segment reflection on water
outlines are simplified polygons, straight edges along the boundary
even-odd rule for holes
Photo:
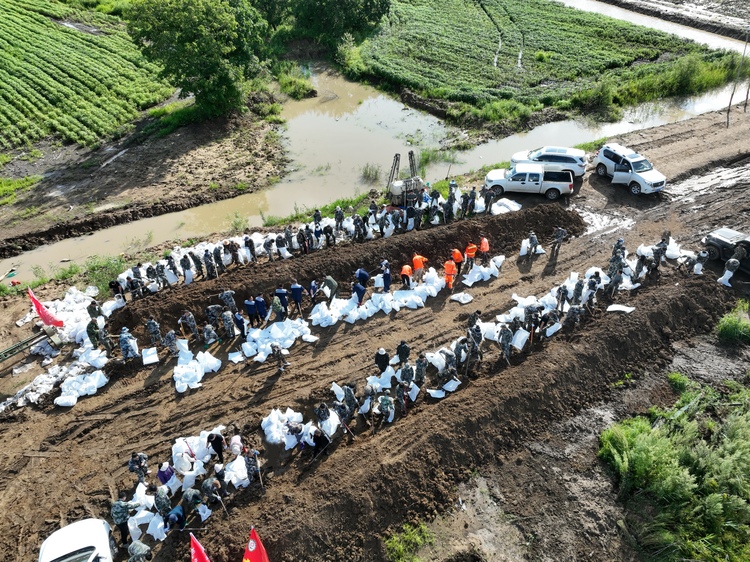
[[[65,257],[81,264],[90,254],[111,255],[126,251],[133,237],[142,238],[150,232],[153,244],[177,238],[196,237],[227,229],[235,212],[247,216],[250,227],[262,225],[262,215],[286,216],[302,208],[312,208],[339,198],[383,187],[395,152],[401,153],[401,169],[408,168],[407,151],[437,146],[450,130],[438,119],[410,108],[370,87],[351,82],[328,69],[312,67],[313,79],[319,94],[317,98],[288,102],[282,111],[287,123],[284,141],[293,163],[291,172],[278,184],[266,190],[176,213],[141,220],[39,248],[21,256],[0,262],[0,274],[19,264],[18,280],[30,279],[33,265],[47,267]],[[677,121],[725,107],[728,102],[731,86],[702,95],[663,102],[647,103],[626,111],[621,122],[604,124],[582,119],[552,123],[459,153],[460,162],[452,165],[451,174],[461,174],[505,160],[518,150],[551,144],[572,145]],[[742,43],[671,23],[661,22],[672,32],[714,45],[716,41],[741,47]],[[381,181],[374,186],[361,182],[361,170],[367,163],[381,167]],[[427,168],[426,180],[445,178],[449,164],[437,163]],[[624,11],[630,21],[644,23],[654,19]],[[570,4],[599,7],[598,3],[585,0],[566,0]],[[605,13],[617,17],[609,5]]]

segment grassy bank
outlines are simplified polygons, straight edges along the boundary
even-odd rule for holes
[[[750,316],[749,318],[750,301],[746,300],[741,300],[735,308],[721,319],[717,327],[717,334],[721,343],[728,345],[745,344],[750,344]]]
[[[711,51],[706,47],[665,33],[567,7],[548,0],[483,0],[479,2],[393,0],[390,14],[385,17],[377,34],[358,44],[349,38],[341,43],[337,58],[350,76],[374,79],[396,89],[407,87],[424,97],[452,102],[447,114],[455,121],[495,122],[502,121],[523,125],[536,112],[546,107],[580,111],[606,118],[616,118],[623,106],[657,98],[705,91],[734,79],[740,55]]]
[[[347,208],[352,207],[356,213],[362,214],[368,207],[370,195],[368,192],[350,197],[338,199],[325,205],[318,207],[323,217],[333,218],[336,207],[339,206],[346,212]],[[261,213],[264,228],[311,221],[315,210],[316,209],[307,207],[299,208],[295,204],[295,212],[285,217],[272,216],[266,216]],[[378,201],[378,203],[385,200],[381,197]]]
[[[602,433],[600,455],[613,471],[621,498],[625,503],[629,527],[648,559],[669,561],[694,560],[718,561],[723,560],[741,561],[750,559],[750,490],[746,476],[750,473],[750,390],[734,382],[725,382],[721,393],[712,388],[691,383],[683,375],[672,373],[669,380],[676,390],[683,390],[679,401],[668,411],[652,408],[648,417],[641,416],[625,420]]]

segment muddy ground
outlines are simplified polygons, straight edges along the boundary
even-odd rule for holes
[[[262,267],[238,269],[215,281],[197,283],[129,305],[112,322],[137,327],[149,313],[170,327],[184,305],[199,313],[223,285],[241,290],[266,290],[294,275],[302,282],[333,271],[342,281],[360,264],[373,269],[382,255],[398,263],[416,249],[438,264],[451,246],[463,244],[481,230],[487,232],[495,249],[510,256],[499,279],[469,289],[475,300],[467,308],[439,296],[417,311],[406,310],[360,323],[313,330],[321,339],[314,344],[296,344],[291,350],[291,367],[282,373],[255,363],[228,366],[204,379],[202,389],[175,395],[169,363],[136,371],[111,365],[111,384],[67,411],[48,406],[15,410],[2,418],[0,495],[0,551],[8,561],[33,559],[43,538],[64,524],[86,516],[105,517],[118,488],[133,489],[134,480],[125,465],[130,450],[144,450],[157,463],[167,458],[173,439],[221,424],[236,426],[267,458],[264,490],[255,485],[230,497],[228,521],[217,512],[198,533],[214,562],[239,560],[250,525],[256,525],[273,560],[384,561],[383,538],[406,522],[431,521],[450,512],[480,474],[499,511],[486,517],[504,517],[506,546],[456,533],[452,547],[425,558],[429,560],[638,560],[616,498],[593,454],[595,430],[587,429],[583,441],[576,438],[577,419],[593,408],[628,401],[614,384],[633,372],[640,404],[669,402],[670,390],[661,383],[639,383],[669,366],[674,355],[696,336],[708,334],[737,294],[714,283],[719,271],[689,278],[667,265],[660,282],[617,297],[616,301],[637,308],[628,317],[598,312],[594,320],[514,358],[509,368],[500,364],[497,348],[488,344],[486,358],[475,378],[465,379],[457,392],[437,404],[420,398],[408,416],[373,435],[359,419],[354,425],[355,439],[336,438],[330,455],[308,468],[306,456],[291,457],[262,443],[259,422],[274,407],[291,407],[310,416],[315,402],[331,399],[330,383],[354,380],[361,386],[377,346],[392,350],[402,338],[412,343],[413,352],[439,348],[461,335],[468,312],[479,307],[491,316],[512,306],[511,294],[542,294],[570,273],[606,263],[613,240],[623,234],[631,251],[641,242],[654,243],[665,229],[691,248],[710,225],[749,227],[750,182],[733,183],[729,193],[721,181],[692,199],[680,194],[635,198],[604,180],[589,175],[571,202],[577,208],[614,219],[634,218],[632,229],[579,235],[564,245],[557,259],[541,256],[528,265],[512,258],[529,228],[536,229],[546,243],[553,226],[560,223],[577,236],[585,227],[578,215],[559,204],[532,205],[539,200],[524,197],[527,210],[328,251]],[[681,130],[648,131],[626,141],[649,154],[669,176],[689,176],[689,162],[702,161],[702,174],[717,160],[744,169],[739,137],[726,155],[690,140],[691,133],[712,144],[721,130],[715,122],[680,124]],[[174,535],[157,548],[157,561],[187,557],[187,537]],[[4,300],[3,330],[10,338],[24,332],[11,324],[28,306],[21,299]],[[559,427],[574,448],[570,463],[548,458],[561,446]],[[596,431],[624,410],[615,406],[616,415],[602,415]],[[733,279],[739,292],[747,292],[747,278]],[[225,344],[215,353],[222,357],[230,345]],[[13,379],[4,364],[3,380]]]
[[[625,9],[714,33],[742,40],[746,39],[746,31],[748,23],[747,14],[747,2],[743,0],[599,0],[605,3],[611,4]]]

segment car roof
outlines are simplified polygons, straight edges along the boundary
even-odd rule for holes
[[[517,173],[542,173],[544,170],[544,165],[536,163],[520,163],[515,165],[514,170]]]
[[[88,547],[94,547],[97,553],[105,555],[109,560],[109,524],[101,519],[90,518],[73,523],[62,528],[51,535],[42,543],[39,556],[39,562],[49,562],[67,554]]]
[[[573,156],[584,156],[586,152],[580,149],[566,147],[554,146],[545,146],[538,150],[545,154],[561,154]]]
[[[608,144],[607,143],[602,147],[611,150],[621,156],[623,156],[631,160],[642,159],[646,158],[631,149],[619,144],[615,143]]]
[[[710,235],[720,238],[723,238],[733,243],[735,243],[744,240],[750,240],[750,236],[738,231],[732,229],[726,228],[720,228],[711,232]]]

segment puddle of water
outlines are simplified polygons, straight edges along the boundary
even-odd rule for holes
[[[47,268],[65,258],[81,264],[90,255],[112,255],[124,251],[134,237],[142,239],[149,233],[153,245],[177,238],[199,237],[228,228],[235,211],[246,217],[250,227],[262,225],[262,215],[288,216],[300,208],[313,208],[336,199],[383,187],[395,153],[401,153],[401,170],[408,168],[408,151],[412,149],[417,153],[424,147],[435,147],[450,130],[438,118],[412,109],[368,86],[351,82],[326,68],[312,68],[313,80],[319,94],[317,98],[290,102],[284,105],[283,115],[287,120],[285,141],[294,169],[277,185],[266,190],[180,212],[142,220],[100,231],[90,235],[62,241],[0,262],[0,274],[16,264],[19,268],[17,279],[23,281],[33,278],[31,268],[36,265]],[[521,149],[553,144],[571,145],[683,120],[702,113],[722,109],[728,102],[732,85],[699,96],[645,104],[626,111],[622,122],[607,124],[571,120],[548,124],[459,153],[460,162],[450,167],[451,175],[466,173],[505,160]],[[743,44],[736,41],[586,0],[566,0],[567,4],[662,29],[718,47],[741,49]],[[371,186],[361,182],[361,170],[367,163],[381,167],[381,182]],[[437,163],[427,168],[426,180],[444,178],[449,168],[447,163]]]
[[[745,184],[750,181],[750,164],[735,168],[720,168],[702,176],[694,176],[676,184],[669,185],[666,191],[669,194],[677,201],[693,202],[700,196],[717,190],[717,188],[726,189],[730,189],[739,183]]]

